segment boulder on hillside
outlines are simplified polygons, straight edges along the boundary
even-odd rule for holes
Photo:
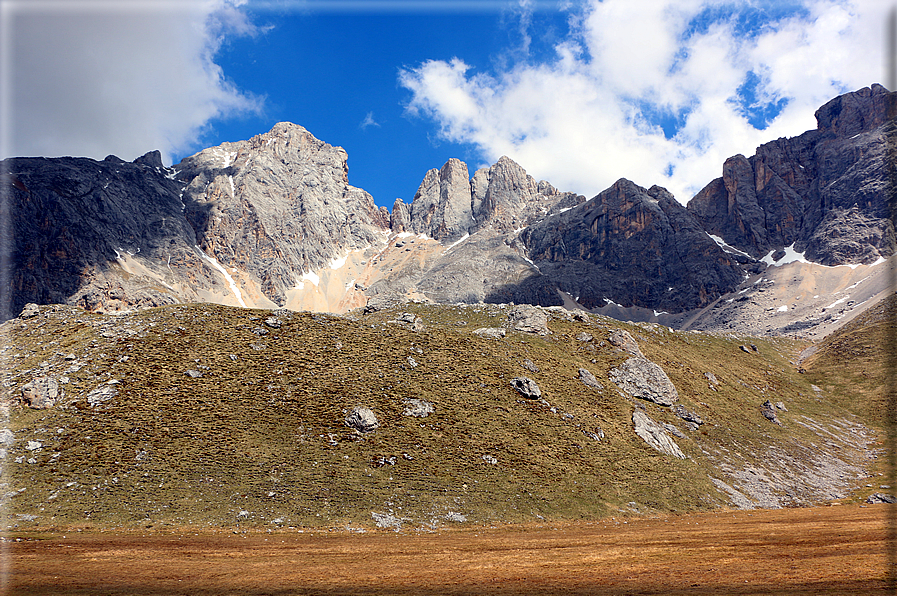
[[[525,377],[518,377],[511,380],[510,383],[522,396],[531,399],[537,399],[541,398],[541,392],[537,384],[532,379]]]
[[[608,336],[608,341],[613,345],[622,349],[637,357],[644,357],[634,339],[627,331],[618,329]]]
[[[33,318],[39,314],[39,309],[37,304],[27,302],[20,313],[18,318],[23,319]]]
[[[591,372],[584,368],[579,368],[578,372],[578,376],[581,381],[586,385],[590,387],[594,388],[600,391],[603,389],[603,386],[596,378]]]
[[[622,390],[633,397],[646,400],[664,406],[672,406],[674,402],[678,400],[678,394],[676,388],[661,367],[643,357],[631,357],[618,367],[611,370],[609,374],[612,381]]]
[[[46,409],[52,407],[57,401],[61,397],[58,382],[54,377],[46,376],[41,376],[34,379],[22,387],[22,399],[27,406],[34,409]]]
[[[434,413],[434,407],[432,403],[418,399],[410,398],[404,400],[405,407],[403,413],[404,416],[420,417],[426,417],[430,414]]]
[[[352,409],[345,419],[345,424],[359,432],[366,433],[376,430],[380,425],[373,411],[367,407],[359,406]]]
[[[87,394],[86,399],[89,405],[93,407],[112,399],[118,395],[118,390],[115,386],[119,381],[113,380],[98,387]]]
[[[507,316],[508,326],[514,330],[541,335],[547,335],[551,333],[550,329],[547,327],[548,317],[546,313],[541,309],[535,306],[522,304],[511,309]]]
[[[637,409],[633,412],[632,419],[636,434],[657,451],[682,459],[687,458],[664,427],[653,420],[643,410]]]
[[[692,423],[696,427],[704,424],[703,419],[697,414],[685,408],[684,406],[678,404],[672,407],[672,411],[675,415],[687,422]]]
[[[480,328],[473,331],[474,334],[484,338],[499,339],[505,337],[506,333],[506,330],[502,328]]]
[[[772,402],[768,400],[762,404],[760,409],[761,413],[766,419],[775,424],[781,426],[781,423],[777,416],[776,409]]]

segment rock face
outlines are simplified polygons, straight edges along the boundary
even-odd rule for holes
[[[3,319],[17,314],[25,303],[67,303],[102,312],[188,301],[218,301],[243,305],[250,301],[270,307],[285,303],[286,292],[301,282],[303,274],[323,267],[354,249],[372,245],[391,223],[366,192],[348,185],[345,150],[321,142],[300,126],[282,122],[267,133],[243,141],[206,149],[171,168],[164,168],[156,151],[128,163],[112,155],[101,161],[82,158],[16,158],[2,162],[13,220],[11,298]]]
[[[680,311],[705,305],[720,295],[735,288],[743,277],[743,269],[702,230],[693,216],[664,189],[656,186],[646,189],[622,178],[611,187],[582,205],[529,226],[520,236],[529,254],[541,273],[587,308],[601,307],[612,301],[625,307],[634,306]]]
[[[115,310],[128,307],[155,306],[177,301],[166,292],[136,280],[128,280],[121,273],[139,254],[162,280],[168,282],[166,262],[193,271],[198,286],[207,285],[213,273],[206,269],[196,250],[193,231],[183,215],[183,205],[179,198],[180,185],[168,171],[153,165],[154,159],[138,159],[130,164],[110,155],[103,161],[81,158],[17,158],[2,161],[0,169],[9,173],[2,178],[12,218],[10,228],[10,294],[6,312],[0,313],[4,320],[16,315],[26,303],[67,303],[93,310]]]
[[[301,126],[280,122],[268,132],[246,141],[222,144],[185,159],[175,167],[177,178],[185,183],[184,196],[187,217],[195,231],[197,244],[223,266],[244,271],[257,283],[263,294],[276,304],[285,304],[287,291],[301,282],[303,273],[321,269],[350,251],[371,246],[390,225],[369,194],[348,184],[347,154],[344,150],[319,140]]]
[[[737,155],[726,160],[721,177],[711,182],[689,202],[688,209],[708,232],[720,237],[731,246],[757,257],[792,245],[808,259],[826,265],[850,263],[869,263],[894,253],[895,235],[888,218],[886,163],[887,143],[885,135],[889,92],[880,84],[835,98],[816,111],[817,129],[793,138],[781,139],[760,146],[752,158]]]
[[[685,208],[661,187],[644,188],[624,178],[590,200],[535,179],[507,156],[470,176],[467,164],[455,158],[426,173],[411,203],[396,199],[391,212],[377,207],[369,194],[348,184],[347,152],[319,140],[301,126],[283,122],[250,139],[206,149],[167,169],[156,151],[128,163],[111,155],[102,161],[80,158],[13,158],[0,163],[11,215],[9,298],[1,306],[0,319],[13,318],[25,304],[69,303],[92,311],[109,312],[181,302],[205,301],[259,308],[283,307],[344,312],[372,301],[427,300],[442,303],[508,303],[593,309],[624,318],[680,313],[677,325],[705,306],[706,318],[723,305],[717,298],[735,289],[749,273],[757,273],[789,247],[822,264],[869,263],[894,252],[895,233],[888,219],[885,185],[887,90],[877,85],[833,99],[817,111],[817,130],[765,144],[752,157],[734,156],[724,163],[722,176],[703,189]]]
[[[473,218],[468,170],[466,164],[452,157],[440,170],[431,170],[427,173],[414,198],[411,207],[411,226],[415,232],[425,234],[438,240],[459,238],[470,231],[473,224]]]

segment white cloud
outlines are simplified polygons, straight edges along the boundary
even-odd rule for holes
[[[262,100],[242,92],[229,82],[213,59],[225,36],[256,35],[259,31],[240,8],[240,0],[177,0],[57,1],[5,0],[2,4],[3,86],[1,157],[74,155],[102,158],[111,153],[130,160],[152,149],[160,149],[167,163],[172,153],[181,153],[197,148],[202,132],[212,118],[261,109]]]
[[[368,127],[373,126],[380,127],[381,125],[375,121],[373,116],[373,112],[368,112],[365,117],[363,121],[358,125],[362,130],[366,130]]]
[[[720,0],[658,0],[654,1],[590,0],[584,13],[571,15],[572,34],[556,47],[556,59],[539,65],[525,60],[492,74],[475,72],[461,59],[427,62],[401,73],[400,83],[412,92],[408,112],[434,119],[443,138],[476,146],[489,164],[505,153],[536,177],[547,179],[560,188],[592,196],[623,176],[643,185],[662,184],[684,202],[720,172],[724,160],[735,153],[752,154],[758,145],[781,136],[793,136],[815,127],[814,110],[833,97],[883,80],[883,18],[891,4],[882,0],[810,0],[793,4],[735,2]],[[780,111],[771,121],[762,115],[772,105]],[[758,130],[751,119],[763,121]]]

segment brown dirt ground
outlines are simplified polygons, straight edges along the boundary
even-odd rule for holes
[[[274,532],[221,530],[109,531],[61,529],[4,536],[4,587],[0,593],[23,595],[75,594],[134,595],[165,594],[201,595],[420,594],[428,595],[629,594],[679,595],[728,594],[747,595],[886,594],[886,543],[888,506],[844,506],[745,512],[733,511],[704,514],[503,527],[444,530],[435,533],[372,531],[366,533],[283,530]]]

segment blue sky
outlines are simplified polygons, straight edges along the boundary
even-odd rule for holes
[[[473,170],[508,154],[536,178],[590,197],[624,176],[643,186],[666,185],[683,203],[720,172],[725,158],[736,153],[751,155],[758,144],[815,127],[814,110],[835,95],[882,81],[883,16],[893,3],[880,0],[727,1],[723,0],[63,0],[0,0],[0,155],[82,155],[100,159],[111,153],[130,160],[151,149],[161,149],[168,164],[207,146],[249,138],[284,120],[301,124],[320,139],[348,150],[350,183],[371,193],[378,204],[391,206],[397,196],[409,202],[427,170],[458,156]]]
[[[473,145],[440,138],[429,119],[405,112],[413,94],[399,83],[400,71],[417,67],[424,60],[448,60],[463,54],[478,71],[488,71],[511,59],[522,42],[514,12],[497,6],[489,10],[477,10],[467,9],[424,10],[420,7],[387,7],[382,10],[321,10],[314,12],[262,10],[252,20],[271,27],[254,37],[243,37],[224,43],[217,57],[229,79],[240,89],[265,99],[260,113],[210,121],[212,130],[203,137],[210,143],[244,139],[267,130],[276,122],[285,120],[300,124],[325,142],[345,147],[349,155],[350,183],[369,191],[379,203],[390,207],[397,196],[409,202],[428,169],[441,167],[451,156],[467,160],[472,169],[483,160]],[[567,31],[565,12],[543,10],[533,16],[546,30]]]

